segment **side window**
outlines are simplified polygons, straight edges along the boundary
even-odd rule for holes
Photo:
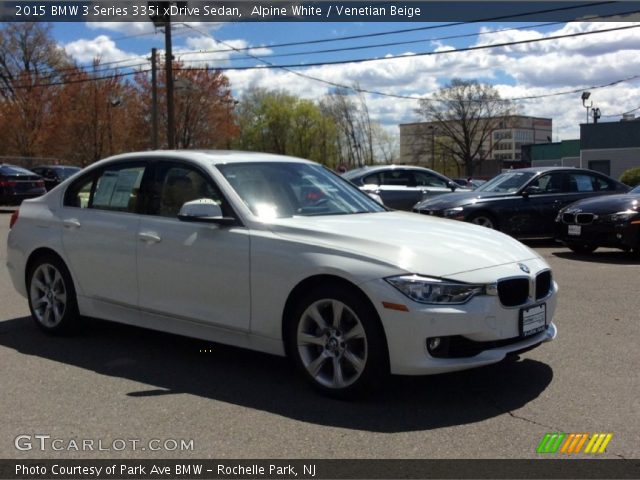
[[[539,177],[530,184],[528,188],[533,187],[534,191],[533,193],[541,194],[560,193],[565,191],[564,181],[565,175],[561,172],[557,172],[548,174]]]
[[[596,191],[615,191],[616,189],[616,185],[612,182],[600,177],[594,177],[594,186]]]
[[[163,162],[156,167],[156,176],[153,187],[153,203],[151,207],[152,213],[159,216],[176,218],[183,204],[193,200],[207,198],[219,203],[224,208],[221,195],[213,185],[210,179],[198,170],[183,164]]]
[[[405,170],[399,170],[391,170],[380,173],[380,182],[382,185],[393,186],[415,186],[415,180],[412,174]]]
[[[442,187],[447,188],[448,186],[446,181],[434,175],[419,171],[413,171],[416,182],[418,186],[437,187]]]
[[[569,175],[569,188],[570,192],[591,192],[596,190],[596,178],[590,175],[586,174],[573,173]]]
[[[376,172],[376,174],[372,174],[365,177],[364,177],[362,181],[363,185],[379,185],[380,183],[379,176]]]
[[[137,211],[137,206],[139,198],[140,186],[145,168],[141,165],[139,166],[124,166],[120,167],[116,166],[104,170],[97,179],[95,187],[90,204],[91,208],[114,211],[131,212]]]
[[[95,175],[86,176],[73,183],[66,191],[64,201],[64,206],[69,207],[84,208],[88,208],[92,189],[94,183]]]

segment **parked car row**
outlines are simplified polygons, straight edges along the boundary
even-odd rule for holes
[[[378,194],[387,207],[440,217],[464,221],[500,231],[521,239],[554,237],[576,252],[590,253],[600,246],[618,247],[627,250],[640,250],[640,221],[638,188],[627,194],[629,187],[599,172],[578,168],[549,167],[519,169],[503,173],[471,189],[459,187],[460,184],[469,185],[466,179],[451,180],[436,172],[421,167],[391,166],[372,167],[348,171],[344,176],[365,191]],[[436,179],[428,186],[426,178]]]
[[[4,164],[0,164],[0,205],[19,205],[23,200],[40,196],[53,188],[66,179],[79,171],[80,167],[53,165],[55,166],[44,166],[36,167],[30,170],[19,166]]]

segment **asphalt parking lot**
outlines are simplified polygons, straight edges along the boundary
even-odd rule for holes
[[[432,377],[393,378],[387,390],[364,402],[342,402],[320,397],[308,389],[293,373],[284,359],[180,337],[96,321],[75,337],[46,337],[29,319],[26,301],[14,291],[4,267],[9,214],[0,214],[0,395],[0,457],[5,458],[383,458],[535,458],[537,445],[546,432],[613,432],[613,437],[603,458],[640,458],[640,386],[638,341],[640,337],[640,261],[617,251],[604,249],[589,257],[577,256],[551,242],[530,244],[550,262],[561,289],[556,319],[560,334],[556,341],[524,354],[520,359],[472,371]],[[101,439],[110,446],[113,439],[193,439],[192,451],[62,451],[16,450],[14,443],[16,436],[42,434],[61,439]]]

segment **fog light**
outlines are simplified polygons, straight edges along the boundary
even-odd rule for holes
[[[440,337],[435,337],[427,339],[427,347],[430,352],[437,350],[440,347],[442,342]]]

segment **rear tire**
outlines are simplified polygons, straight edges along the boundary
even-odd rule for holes
[[[69,272],[63,261],[58,257],[52,254],[45,254],[38,257],[30,267],[27,276],[27,284],[28,302],[32,317],[38,326],[44,331],[51,334],[57,334],[70,332],[78,326],[80,317],[78,309],[75,289]]]
[[[389,361],[385,335],[376,311],[359,293],[353,290],[326,285],[317,288],[300,298],[287,321],[286,332],[287,351],[293,362],[305,378],[315,389],[328,396],[345,399],[357,397],[372,389],[383,385],[389,374]]]
[[[594,252],[598,247],[593,245],[572,243],[573,244],[568,244],[567,247],[575,253],[580,254],[590,254]]]

